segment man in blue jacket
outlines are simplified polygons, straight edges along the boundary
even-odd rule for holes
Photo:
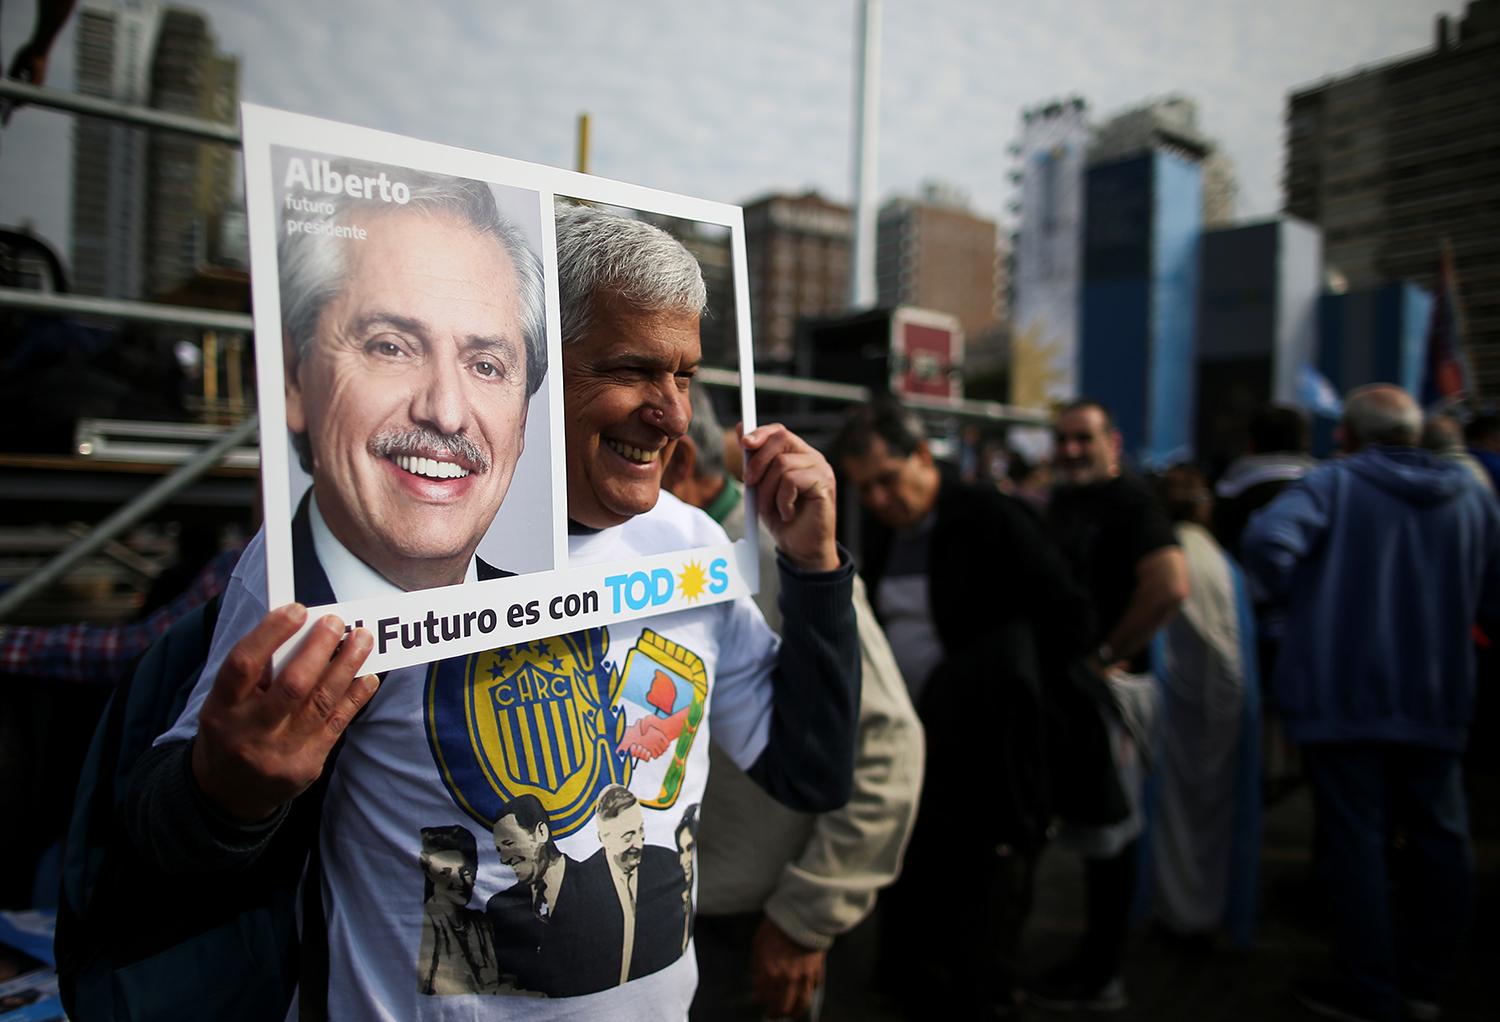
[[[1333,972],[1327,983],[1298,991],[1303,1004],[1322,1014],[1345,1018],[1437,1018],[1440,993],[1472,909],[1473,869],[1459,759],[1473,707],[1475,664],[1470,632],[1476,618],[1500,611],[1500,507],[1465,470],[1416,447],[1423,419],[1412,397],[1393,385],[1370,385],[1348,397],[1338,439],[1345,455],[1310,473],[1252,519],[1242,542],[1247,567],[1289,611],[1272,690],[1289,739],[1299,744],[1315,796],[1322,881],[1333,911]],[[1400,888],[1393,888],[1386,848],[1395,832],[1404,834]]]

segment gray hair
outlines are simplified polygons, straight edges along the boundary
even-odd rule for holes
[[[535,394],[547,370],[543,265],[516,226],[500,213],[490,187],[479,181],[347,159],[326,160],[330,169],[344,177],[398,177],[410,199],[403,203],[386,201],[378,196],[316,195],[317,203],[332,205],[333,212],[297,212],[297,219],[305,225],[296,233],[287,233],[287,217],[279,217],[278,258],[282,326],[298,358],[306,357],[324,307],[342,291],[346,283],[348,242],[340,238],[353,218],[395,212],[453,216],[480,234],[494,237],[509,255],[515,268],[525,350],[527,395]]]
[[[627,787],[616,784],[607,787],[602,791],[596,802],[596,813],[599,820],[607,820],[615,818],[630,807],[638,805],[638,799]]]
[[[1429,417],[1424,426],[1421,439],[1421,446],[1438,454],[1462,453],[1464,449],[1464,437],[1462,428],[1456,419],[1448,415],[1440,414]]]
[[[702,315],[707,305],[706,289],[698,262],[679,241],[660,228],[598,208],[559,201],[555,205],[555,218],[562,344],[569,344],[585,336],[594,327],[600,299],[609,294],[642,311],[680,311]]]
[[[1422,412],[1410,395],[1400,388],[1390,384],[1370,384],[1353,390],[1345,400],[1342,423],[1347,434],[1346,446],[1358,447],[1370,444],[1399,445],[1414,445],[1418,443],[1423,427]]]
[[[722,478],[727,472],[724,457],[724,442],[723,431],[705,387],[695,382],[690,389],[692,416],[686,435],[694,443],[697,453],[695,464],[695,474],[699,479]]]

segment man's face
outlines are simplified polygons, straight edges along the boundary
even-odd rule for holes
[[[1117,430],[1111,429],[1102,411],[1098,408],[1086,406],[1066,413],[1059,417],[1054,428],[1054,473],[1059,486],[1085,486],[1107,481],[1118,474],[1121,437]]]
[[[660,493],[663,469],[692,418],[688,385],[701,359],[698,314],[673,310],[643,312],[611,297],[600,302],[594,329],[563,347],[569,518],[586,526],[606,529],[654,508]]]
[[[864,454],[843,459],[844,472],[858,490],[863,504],[883,523],[893,528],[907,528],[921,521],[934,508],[940,476],[929,452],[924,445],[905,458],[893,454],[883,437],[875,436]]]
[[[474,875],[472,866],[466,862],[463,853],[456,849],[441,849],[428,852],[424,851],[421,856],[422,867],[433,884],[434,896],[462,904],[467,903],[473,889]]]
[[[546,823],[538,823],[534,829],[528,831],[520,825],[513,814],[502,818],[496,822],[493,831],[494,842],[501,862],[512,869],[521,883],[533,885],[539,881],[543,866],[544,853],[548,838],[548,832]]]
[[[631,805],[612,818],[599,820],[599,839],[614,868],[628,876],[638,867],[643,856],[644,838],[640,805]]]
[[[694,851],[696,840],[691,831],[685,829],[678,832],[679,861],[688,887],[691,888],[693,877]]]
[[[366,220],[367,240],[347,243],[349,263],[345,289],[325,306],[306,356],[287,373],[287,423],[292,432],[307,433],[312,453],[314,490],[320,511],[336,537],[352,552],[396,584],[412,589],[461,581],[474,551],[503,501],[523,446],[528,399],[521,309],[513,263],[501,243],[441,214],[399,212]]]

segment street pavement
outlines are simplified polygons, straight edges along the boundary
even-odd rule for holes
[[[1311,868],[1313,817],[1308,789],[1299,786],[1266,809],[1263,843],[1260,922],[1254,948],[1242,952],[1223,943],[1186,945],[1146,925],[1136,934],[1126,959],[1125,978],[1132,1006],[1109,1017],[1095,1013],[1055,1014],[1027,1007],[1023,1019],[1076,1018],[1194,1022],[1316,1018],[1294,1002],[1289,989],[1298,978],[1314,974],[1326,963],[1325,918]],[[1500,1019],[1500,825],[1500,786],[1490,777],[1475,804],[1478,895],[1473,932],[1459,963],[1443,1019],[1455,1022]],[[1083,930],[1082,870],[1077,857],[1049,849],[1039,867],[1035,905],[1027,932],[1027,960],[1037,970],[1064,957]],[[828,1022],[896,1021],[902,1017],[892,1001],[880,994],[873,967],[880,919],[878,913],[834,948],[829,965],[829,989],[823,1018]],[[962,880],[944,877],[936,887],[962,898]],[[945,1018],[935,998],[931,1009],[915,1018]],[[928,939],[925,933],[908,934],[911,941]]]

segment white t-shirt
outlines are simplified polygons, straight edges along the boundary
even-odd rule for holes
[[[322,826],[323,891],[329,942],[329,1013],[334,1019],[684,1019],[697,981],[689,935],[694,857],[680,853],[678,830],[695,825],[708,767],[708,731],[742,768],[751,765],[767,744],[771,713],[771,675],[779,642],[748,598],[391,672],[361,717],[351,726],[328,788]],[[570,538],[570,564],[628,561],[635,556],[726,542],[724,534],[707,516],[663,492],[656,509],[616,528]],[[204,696],[226,653],[266,613],[264,536],[254,538],[228,585],[206,669],[180,720],[160,741],[191,737]],[[527,795],[545,809],[554,846],[546,883],[529,888],[501,860],[491,828],[500,812],[519,821]],[[617,785],[606,797],[618,811],[610,822],[595,812],[601,794]],[[623,834],[608,850],[600,842],[601,825]]]

